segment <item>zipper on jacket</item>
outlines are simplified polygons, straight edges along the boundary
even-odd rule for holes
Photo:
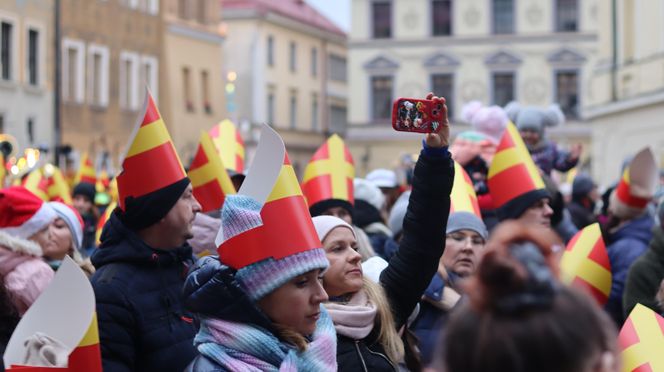
[[[354,340],[355,345],[358,356],[362,364],[364,372],[368,372],[368,370],[364,359],[361,353],[361,351],[359,347],[359,340]]]
[[[393,369],[395,371],[399,371],[399,370],[392,362],[387,356],[381,353],[372,351],[371,349],[367,347],[367,349],[371,354],[379,356],[385,359]]]

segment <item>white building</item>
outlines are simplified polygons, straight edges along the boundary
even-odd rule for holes
[[[0,0],[0,133],[7,133],[17,138],[20,150],[30,147],[42,145],[50,147],[54,144],[53,131],[54,116],[53,111],[53,95],[52,70],[54,54],[53,41],[53,1],[21,2],[10,0]]]
[[[422,97],[430,91],[447,98],[453,126],[459,128],[458,117],[463,105],[473,99],[502,106],[514,99],[525,105],[546,106],[559,102],[567,116],[567,124],[549,131],[550,135],[561,142],[590,142],[590,129],[580,122],[581,108],[588,99],[586,95],[597,54],[598,0],[352,0],[352,23],[349,44],[349,128],[348,137],[360,174],[376,167],[390,166],[400,153],[415,152],[420,145],[413,135],[394,132],[390,126],[391,104],[398,97]]]

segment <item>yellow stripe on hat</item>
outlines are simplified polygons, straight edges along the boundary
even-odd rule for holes
[[[639,338],[639,342],[628,347],[622,351],[623,371],[632,371],[641,366],[647,363],[650,371],[664,371],[664,355],[662,352],[662,345],[664,345],[664,335],[661,324],[658,322],[656,312],[638,303],[630,314],[628,318],[632,323],[635,332]]]
[[[86,333],[80,342],[79,341],[78,347],[90,346],[91,345],[99,344],[100,342],[98,330],[98,325],[96,312],[95,312],[92,319],[91,323]]]
[[[598,224],[594,224],[585,228],[572,248],[564,252],[560,265],[561,273],[561,281],[566,284],[571,284],[576,277],[581,278],[608,296],[611,290],[612,277],[610,271],[588,257],[599,240],[602,239],[600,229]]]
[[[244,160],[244,148],[237,141],[237,129],[233,123],[230,120],[226,119],[218,124],[219,128],[219,134],[214,140],[214,142],[222,160],[225,165],[232,169],[236,169],[236,156],[240,156]]]
[[[464,169],[455,160],[454,164],[455,168],[455,175],[452,189],[450,197],[454,213],[465,211],[477,215],[476,211],[472,202],[477,199],[475,191],[472,184],[468,184],[464,176],[466,173]]]
[[[127,158],[144,152],[171,141],[171,138],[165,125],[164,121],[160,118],[154,122],[140,127],[136,136],[126,156]]]
[[[304,183],[314,178],[321,176],[329,175],[332,183],[332,199],[348,200],[350,198],[349,181],[355,178],[355,169],[354,165],[346,160],[345,153],[345,145],[343,141],[336,133],[327,140],[328,159],[316,160],[309,163],[306,167],[302,183]]]
[[[505,135],[509,135],[514,146],[497,151],[489,168],[489,172],[488,177],[490,178],[513,166],[523,165],[525,166],[536,189],[544,189],[545,185],[536,166],[521,137],[515,125],[510,122],[507,126]]]
[[[214,180],[218,181],[222,191],[226,194],[234,194],[235,192],[232,182],[228,176],[222,160],[216,150],[211,138],[207,132],[202,132],[200,140],[200,144],[207,159],[207,163],[199,168],[191,169],[188,174],[193,187],[197,187]]]
[[[288,197],[297,196],[302,196],[302,192],[299,185],[292,165],[288,164],[284,164],[281,169],[280,173],[270,195],[268,197],[266,203]]]

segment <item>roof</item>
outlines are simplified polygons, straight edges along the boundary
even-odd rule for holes
[[[310,26],[346,37],[346,33],[331,21],[303,0],[220,0],[221,5],[224,12],[228,10],[254,10],[262,14],[273,12]]]

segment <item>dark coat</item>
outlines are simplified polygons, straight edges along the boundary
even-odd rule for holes
[[[578,201],[573,200],[566,206],[571,215],[572,221],[578,229],[582,229],[587,226],[597,221],[591,208],[588,208]]]
[[[664,231],[661,226],[657,226],[653,232],[653,238],[647,251],[635,261],[629,271],[626,282],[623,297],[623,314],[626,319],[637,303],[640,303],[658,313],[662,313],[662,308],[659,307],[655,298],[661,283],[664,278]]]
[[[609,244],[606,248],[611,266],[612,278],[611,292],[605,308],[609,314],[620,328],[624,322],[622,305],[623,303],[623,292],[628,271],[636,259],[640,257],[647,249],[652,236],[652,230],[654,223],[653,217],[649,213],[644,213],[644,215],[628,222],[622,226],[616,231],[609,236]]]
[[[403,236],[398,250],[390,260],[387,268],[381,273],[380,282],[385,291],[393,313],[396,328],[399,329],[405,324],[437,270],[439,260],[444,250],[445,240],[444,234],[450,209],[450,194],[454,177],[454,165],[448,152],[434,149],[424,149],[414,169],[412,190],[403,224]],[[339,371],[392,371],[397,369],[388,360],[381,345],[377,343],[375,330],[363,340],[353,340],[343,336],[338,336],[337,357]]]
[[[133,232],[123,225],[114,212],[104,228],[101,238],[101,245],[91,259],[97,270],[91,279],[96,297],[96,309],[98,318],[103,368],[105,372],[124,371],[182,371],[197,354],[192,342],[196,332],[192,315],[183,309],[181,293],[187,268],[192,262],[191,247],[185,246],[169,250],[152,249]]]

